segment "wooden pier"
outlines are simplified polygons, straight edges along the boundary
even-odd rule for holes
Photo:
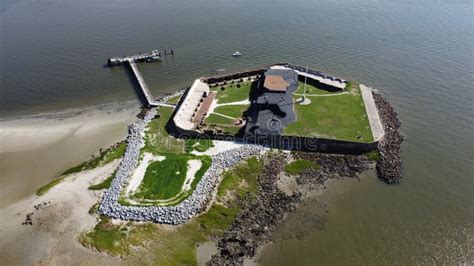
[[[152,62],[161,61],[161,55],[157,50],[153,50],[149,53],[147,53],[130,56],[116,57],[108,59],[108,63],[109,67],[119,66],[125,63],[131,70],[131,72],[138,83],[140,92],[144,97],[144,104],[148,107],[156,107],[160,106],[171,107],[175,108],[175,105],[169,104],[162,102],[156,101],[152,95],[138,67],[137,62]]]

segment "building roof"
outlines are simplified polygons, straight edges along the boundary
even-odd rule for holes
[[[268,75],[268,74],[265,76],[264,87],[267,89],[271,91],[284,92],[286,91],[289,84],[281,75]]]

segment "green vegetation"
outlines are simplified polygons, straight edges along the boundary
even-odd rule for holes
[[[237,83],[231,84],[224,86],[224,90],[221,89],[221,87],[211,88],[211,92],[212,91],[217,93],[216,98],[218,100],[218,104],[228,103],[240,101],[248,100],[249,98],[250,91],[252,84],[251,82],[243,82],[245,83],[240,83],[240,88],[239,88]]]
[[[122,255],[129,254],[133,246],[142,246],[147,243],[140,241],[145,237],[152,232],[155,227],[151,224],[145,224],[129,228],[122,225],[116,225],[110,222],[109,218],[102,216],[99,223],[95,226],[93,230],[81,236],[79,241],[84,245],[93,248],[99,251],[106,251],[112,255]]]
[[[110,186],[113,179],[115,175],[116,170],[115,172],[100,183],[93,185],[92,185],[87,188],[90,190],[97,190],[108,189]]]
[[[204,152],[208,150],[209,148],[214,147],[213,141],[209,139],[187,139],[185,142],[185,151],[188,152],[196,151],[199,152]]]
[[[180,195],[182,186],[186,178],[187,169],[189,160],[194,159],[200,159],[202,163],[201,167],[196,173],[191,187],[191,191],[194,190],[195,186],[204,174],[206,170],[210,167],[211,161],[210,157],[204,156],[197,156],[189,154],[163,154],[167,158],[162,161],[151,162],[146,171],[142,182],[133,197],[144,199],[167,199]]]
[[[40,196],[46,193],[50,189],[65,179],[68,175],[79,172],[84,170],[88,170],[96,168],[96,167],[105,165],[113,161],[113,160],[121,158],[125,152],[127,144],[123,142],[116,146],[101,152],[99,156],[95,157],[94,156],[90,159],[76,166],[69,169],[62,173],[60,177],[54,179],[47,184],[39,188],[36,192],[37,195]]]
[[[98,211],[99,203],[94,203],[96,204],[92,205],[88,212],[91,216],[92,215],[98,213]]]
[[[172,114],[173,109],[164,107],[159,109],[160,118],[154,119],[148,124],[148,130],[147,130],[144,138],[145,146],[142,150],[142,152],[149,152],[154,154],[161,153],[182,153],[184,150],[184,140],[177,139],[169,135],[165,128],[166,125]]]
[[[245,193],[249,192],[255,195],[258,184],[257,183],[257,176],[261,171],[263,166],[261,160],[255,157],[249,159],[246,164],[242,164],[237,166],[231,171],[225,173],[218,189],[218,196],[223,197],[228,191],[233,189],[236,194],[242,199]],[[243,181],[247,187],[239,187],[238,184],[242,183]]]
[[[292,175],[296,175],[301,173],[309,169],[319,169],[320,167],[318,164],[312,161],[306,160],[295,160],[285,166],[285,172]]]
[[[306,94],[310,94],[308,95],[315,94],[321,95],[328,94],[336,94],[340,92],[332,92],[318,88],[312,85],[308,84],[306,84]],[[304,82],[299,81],[301,82],[298,83],[298,87],[296,91],[295,90],[295,94],[303,94],[304,92]]]
[[[257,185],[257,178],[263,166],[262,160],[252,158],[225,172],[225,182],[221,183],[216,201],[207,212],[195,218],[188,223],[170,230],[163,226],[150,223],[141,223],[113,224],[105,217],[101,217],[101,221],[97,224],[93,230],[82,235],[79,239],[84,246],[114,255],[124,256],[125,264],[187,265],[196,265],[196,244],[207,241],[217,236],[221,236],[226,229],[230,227],[234,219],[241,209],[240,198],[248,195],[253,199],[258,192]],[[138,247],[146,245],[147,249],[138,249],[133,247]],[[228,195],[238,195],[233,197]]]
[[[214,109],[214,112],[235,118],[237,118],[242,117],[243,113],[249,108],[249,104],[247,105],[230,105],[220,106]]]
[[[206,118],[205,122],[208,124],[212,124],[229,125],[229,124],[232,125],[234,121],[234,120],[223,116],[212,113]]]
[[[374,150],[374,151],[369,152],[365,154],[367,158],[371,161],[376,161],[380,158],[380,154],[378,150]]]
[[[180,95],[173,97],[169,98],[167,102],[173,104],[177,104],[181,98],[182,95]]]
[[[347,91],[351,91],[353,86],[353,82],[348,81],[350,82],[346,83],[346,85],[344,89]]]
[[[65,171],[62,175],[67,175],[85,170],[93,169],[99,166],[105,165],[113,161],[113,160],[121,158],[125,152],[127,144],[124,141],[115,147],[106,150],[100,153],[99,156],[95,157],[94,156],[90,159],[80,164]]]
[[[53,187],[58,184],[67,177],[64,175],[53,180],[47,184],[41,187],[36,191],[36,195],[40,196],[44,194],[48,191]]]
[[[300,105],[296,103],[294,104],[297,120],[285,129],[284,134],[288,135],[307,136],[314,136],[360,142],[372,142],[373,138],[362,97],[361,97],[359,89],[351,88],[351,93],[328,97],[308,96],[312,103],[308,105]]]

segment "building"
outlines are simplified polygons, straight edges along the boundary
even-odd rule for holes
[[[280,135],[285,126],[295,121],[295,114],[293,108],[293,99],[292,95],[298,87],[298,75],[294,70],[288,69],[280,69],[269,68],[265,72],[260,81],[256,91],[250,97],[251,106],[247,112],[247,116],[246,133],[269,135]]]

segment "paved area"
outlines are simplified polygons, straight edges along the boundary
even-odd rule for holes
[[[192,121],[199,124],[204,118],[209,111],[209,109],[216,95],[216,93],[212,92],[210,92],[207,97],[204,97],[202,102],[201,103],[200,107],[195,115]]]
[[[209,94],[209,86],[205,83],[198,79],[196,79],[192,86],[188,91],[186,96],[175,115],[173,119],[176,126],[185,130],[192,130],[195,128],[195,124],[193,121],[193,114],[195,115],[196,109],[200,106],[201,102],[200,102],[204,95]]]
[[[376,105],[374,101],[372,93],[372,89],[362,84],[361,83],[360,88],[362,96],[365,106],[371,128],[372,133],[375,141],[377,141],[381,139],[384,135],[384,131],[378,112]]]

